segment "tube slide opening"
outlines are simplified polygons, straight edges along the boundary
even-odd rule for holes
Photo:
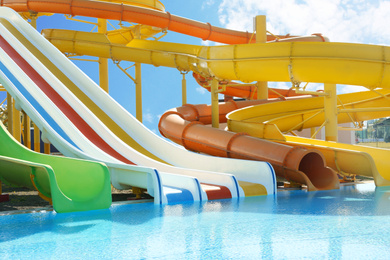
[[[339,188],[339,181],[337,176],[334,171],[330,168],[325,166],[324,159],[319,153],[314,152],[310,152],[305,155],[300,162],[299,166],[299,170],[305,173],[315,187],[316,189],[320,190],[335,189]]]

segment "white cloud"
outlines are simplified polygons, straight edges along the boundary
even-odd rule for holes
[[[204,46],[208,46],[212,45],[213,42],[209,41],[205,41],[201,40],[201,45]]]
[[[153,123],[154,121],[154,115],[152,113],[148,112],[144,113],[143,114],[143,120],[144,122]]]
[[[387,28],[390,23],[390,0],[281,0],[221,0],[218,11],[220,21],[224,27],[239,30],[253,32],[253,18],[257,15],[267,15],[267,30],[274,34],[309,35],[316,33],[321,33],[329,38],[333,42],[342,42],[389,45],[390,41],[390,30]],[[339,85],[338,89],[338,93],[346,93],[367,90],[363,87]],[[306,90],[315,91],[323,88],[322,84],[309,84]],[[280,88],[287,83],[278,83],[270,86]]]
[[[202,9],[208,8],[213,5],[215,4],[215,0],[207,0],[203,2],[202,5]]]
[[[249,31],[253,31],[253,18],[257,15],[267,15],[267,29],[275,34],[309,35],[313,33],[321,33],[330,38],[331,41],[344,42],[375,43],[386,43],[390,42],[390,31],[387,27],[390,22],[389,9],[390,11],[390,1],[386,0],[373,0],[371,1],[359,0],[275,0],[271,1],[265,0],[223,0],[219,7],[219,20],[227,28]]]
[[[337,94],[342,94],[354,92],[368,91],[368,89],[364,87],[360,86],[346,85],[337,85]]]
[[[292,84],[287,82],[268,82],[268,87],[273,88],[282,89],[286,89],[291,88]]]
[[[203,95],[208,91],[204,88],[202,87],[197,87],[196,90],[197,92]]]

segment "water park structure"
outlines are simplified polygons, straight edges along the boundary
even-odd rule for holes
[[[44,199],[51,200],[57,213],[105,208],[110,206],[110,184],[119,189],[145,190],[153,197],[156,204],[211,200],[276,194],[276,176],[306,186],[309,191],[338,189],[339,177],[355,175],[372,176],[377,186],[390,186],[388,150],[337,143],[338,123],[350,122],[357,124],[362,121],[390,116],[389,97],[390,70],[389,66],[390,48],[383,46],[329,42],[327,38],[318,34],[307,36],[283,36],[267,33],[264,16],[256,16],[254,33],[233,31],[173,15],[165,11],[164,5],[156,0],[138,0],[121,2],[77,0],[43,1],[27,0],[22,3],[11,0],[4,0],[0,9],[0,82],[7,92],[8,126],[0,128],[0,176],[2,181],[37,189]],[[183,76],[183,105],[166,112],[160,117],[159,128],[161,134],[179,145],[174,144],[154,134],[142,124],[142,83],[141,64],[176,68]],[[117,63],[115,64],[135,82],[137,110],[135,118],[108,95],[108,59],[134,62],[135,72],[134,78]],[[54,13],[98,18],[98,33],[54,29],[44,29],[41,35],[16,12],[30,20],[33,26],[40,14]],[[184,76],[190,71],[198,83],[210,91],[211,105],[186,105],[186,80]],[[46,144],[52,143],[65,157],[41,154],[29,150],[20,144],[22,132],[20,110],[24,115],[23,141],[27,148],[30,144],[29,118],[35,123],[34,141],[39,141],[39,129]],[[85,55],[99,58],[100,87],[90,79],[62,53],[69,55]],[[219,46],[201,46],[164,42],[156,35],[172,31],[224,44]],[[326,141],[295,136],[296,130],[313,129],[313,138],[316,133],[315,127],[325,128]],[[367,87],[368,91],[337,95],[337,83]],[[136,23],[131,27],[107,32],[106,19]],[[324,83],[324,92],[306,92],[303,82]],[[266,85],[270,81],[291,82],[292,88],[288,90],[272,89]],[[227,102],[219,102],[217,94],[224,94]],[[227,123],[226,131],[220,124]]]

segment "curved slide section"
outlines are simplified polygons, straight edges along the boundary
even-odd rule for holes
[[[11,184],[37,190],[42,198],[52,203],[55,211],[59,213],[100,209],[105,209],[110,207],[111,203],[111,189],[109,172],[106,166],[101,163],[48,155],[37,153],[26,148],[18,142],[12,137],[0,122],[0,179]]]
[[[208,23],[199,22],[170,14],[169,12],[163,12],[164,8],[159,1],[152,0],[128,1],[124,2],[106,1],[74,0],[58,0],[54,1],[28,0],[21,2],[13,0],[2,0],[1,6],[9,7],[18,12],[55,13],[100,18],[141,24],[169,30],[207,40],[229,44],[239,44],[252,43],[256,42],[256,35],[251,33],[231,30],[213,26]],[[282,36],[267,35],[267,41],[283,40],[295,37],[290,35]],[[326,41],[326,39],[320,35],[312,35],[318,41]]]
[[[321,97],[287,101],[276,104],[266,104],[250,107],[240,109],[233,112],[228,115],[228,129],[235,132],[240,132],[244,131],[250,135],[261,138],[267,138],[260,129],[274,130],[273,139],[277,140],[281,143],[296,146],[303,146],[320,150],[326,159],[327,164],[336,171],[342,173],[366,176],[373,176],[377,186],[386,186],[390,185],[390,165],[386,159],[390,154],[389,150],[368,147],[324,141],[287,135],[282,135],[291,131],[320,126],[325,121],[323,109],[325,100]],[[388,107],[390,92],[389,90],[377,90],[376,93],[371,91],[338,95],[338,109],[355,109],[355,111],[350,113],[338,113],[338,123],[345,123],[353,121],[358,122],[386,117],[390,116],[390,111],[375,111],[375,108]]]
[[[302,82],[341,84],[364,86],[371,88],[390,88],[390,69],[386,64],[390,62],[390,47],[359,44],[323,42],[287,42],[265,43],[213,46],[201,46],[133,39],[127,46],[112,44],[105,35],[100,34],[62,30],[43,30],[44,35],[58,48],[63,52],[107,58],[137,62],[159,66],[177,68],[183,71],[192,71],[206,78],[214,77],[220,80],[239,80],[245,82],[261,81]]]
[[[210,172],[210,168],[232,173],[249,172],[255,175],[265,172],[266,180],[261,180],[265,185],[260,184],[264,189],[255,195],[275,193],[275,180],[272,168],[266,163],[229,160],[191,153],[176,147],[157,137],[145,128],[89,79],[55,48],[43,39],[41,35],[30,29],[28,24],[15,24],[14,29],[12,23],[2,22],[3,26],[10,32],[4,44],[11,43],[11,48],[3,55],[7,65],[13,69],[12,73],[19,81],[23,81],[21,85],[26,88],[26,92],[39,102],[35,105],[41,105],[49,116],[59,125],[57,133],[63,131],[62,138],[69,138],[68,143],[75,143],[71,148],[59,145],[58,149],[68,155],[87,157],[103,161],[110,167],[121,162],[126,163],[134,163],[151,167],[158,167],[163,187],[175,187],[167,183],[176,179],[171,177],[163,178],[173,173],[178,176],[175,182],[176,188],[180,188],[181,183],[187,183],[179,180],[185,178],[198,187],[190,192],[195,200],[211,199],[244,196],[245,185],[240,186],[234,175],[214,172]],[[128,137],[135,132],[135,137],[146,141],[148,145],[156,147],[156,141],[162,144],[156,149],[164,149],[161,153],[190,163],[200,170],[194,170],[174,167],[152,160],[136,151],[111,131],[116,131],[122,134],[126,133]],[[134,178],[134,182],[128,185],[145,188],[152,183],[145,178]],[[51,141],[53,134],[47,130],[47,138]],[[110,119],[109,124],[104,124],[98,119],[105,120]],[[112,178],[118,182],[122,181],[112,174]],[[93,109],[100,108],[99,112],[88,110],[92,107]],[[76,146],[82,153],[73,151]],[[106,126],[113,124],[115,129]],[[205,160],[210,163],[198,163]],[[57,147],[56,140],[52,143]],[[76,93],[69,92],[68,88]],[[27,78],[32,79],[32,84]],[[10,65],[15,62],[16,66]],[[34,68],[28,65],[33,64]],[[22,29],[24,25],[28,27]]]
[[[302,146],[298,146],[294,147],[254,138],[242,133],[237,134],[205,126],[204,124],[211,124],[211,110],[210,106],[202,105],[185,105],[164,113],[160,119],[159,128],[162,135],[183,146],[187,149],[221,157],[236,158],[251,160],[269,161],[275,169],[276,174],[291,181],[306,184],[309,191],[334,189],[339,187],[339,181],[337,175],[329,168],[325,164],[325,160],[320,152],[313,149],[307,149]],[[224,115],[239,108],[260,103],[273,102],[271,101],[244,101],[240,102],[232,101],[220,104],[220,116],[221,122],[224,122]]]

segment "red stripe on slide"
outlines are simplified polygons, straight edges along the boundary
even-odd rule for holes
[[[208,197],[208,200],[227,199],[232,197],[230,190],[225,186],[223,186],[212,184],[201,183],[201,186],[202,188],[206,193]]]
[[[83,134],[87,138],[98,147],[113,157],[123,162],[130,164],[134,164],[116,151],[109,145],[90,127],[76,111],[60,96],[42,77],[26,60],[17,53],[13,47],[0,35],[0,46],[14,61],[32,80],[49,98],[68,118]]]

